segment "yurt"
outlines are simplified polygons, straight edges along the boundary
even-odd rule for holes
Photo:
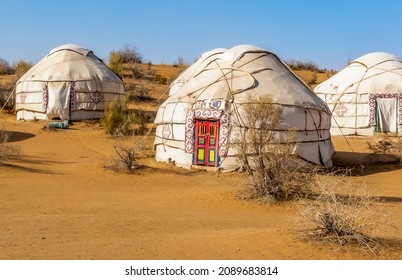
[[[92,119],[101,118],[104,114],[104,109],[106,104],[114,100],[118,100],[122,101],[124,98],[124,82],[111,70],[91,51],[76,45],[64,45],[51,50],[48,55],[36,64],[19,79],[16,84],[16,111],[18,120],[47,119],[75,120]]]
[[[320,98],[326,102],[331,111],[333,116],[331,132],[332,135],[371,135],[375,132],[396,133],[402,135],[402,59],[392,54],[381,52],[373,52],[360,57],[353,61],[345,68],[327,80],[317,86],[314,91]]]
[[[334,151],[329,130],[331,118],[330,113],[325,103],[312,92],[275,54],[260,48],[248,45],[241,45],[228,49],[215,49],[205,53],[192,65],[183,72],[176,80],[172,82],[167,100],[159,107],[155,121],[156,125],[156,137],[154,142],[157,161],[173,162],[178,166],[189,168],[193,166],[213,166],[229,171],[240,167],[235,148],[230,144],[236,141],[235,137],[245,128],[242,124],[244,120],[242,107],[249,102],[257,102],[261,97],[269,95],[275,104],[279,104],[283,109],[284,123],[278,129],[278,133],[284,133],[289,129],[296,129],[296,139],[299,143],[297,153],[302,159],[314,164],[328,166],[332,165],[331,157]]]

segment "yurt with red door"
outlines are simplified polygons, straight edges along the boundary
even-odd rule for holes
[[[257,102],[261,97],[269,95],[274,103],[282,106],[284,121],[276,130],[280,133],[286,133],[288,129],[296,130],[296,139],[299,143],[296,153],[302,159],[313,164],[327,166],[332,166],[331,158],[334,151],[330,134],[331,115],[325,103],[319,98],[274,54],[266,50],[248,45],[240,45],[229,49],[215,49],[205,53],[192,65],[188,68],[171,84],[168,99],[159,107],[155,121],[156,125],[156,137],[154,142],[157,161],[173,162],[178,166],[184,167],[199,166],[211,166],[218,167],[224,170],[233,170],[240,167],[235,148],[230,144],[236,141],[236,136],[245,128],[242,124],[244,120],[242,106],[248,103]]]

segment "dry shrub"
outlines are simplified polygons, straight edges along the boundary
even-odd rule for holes
[[[9,140],[10,133],[6,132],[7,131],[0,130],[0,162],[2,161],[6,161],[12,158],[18,157],[20,152],[19,148],[15,146],[8,143],[8,138]]]
[[[109,62],[107,66],[117,75],[121,77],[122,76],[123,60],[121,54],[121,53],[115,51],[111,51],[109,55]]]
[[[0,75],[7,75],[12,73],[12,69],[6,60],[5,60],[1,58],[0,59]]]
[[[19,78],[23,76],[32,66],[32,64],[21,59],[13,65],[14,70],[17,77]]]
[[[374,252],[379,248],[380,244],[379,240],[375,237],[378,231],[388,224],[388,216],[384,210],[384,203],[379,198],[372,195],[367,189],[364,184],[353,185],[350,176],[345,172],[340,174],[329,174],[323,175],[316,174],[313,181],[312,192],[313,196],[309,199],[304,200],[300,203],[299,214],[295,221],[303,227],[302,236],[310,240],[327,242],[341,245],[350,244],[355,244],[364,249]]]
[[[125,172],[130,173],[137,169],[140,166],[137,161],[139,155],[144,149],[141,143],[135,142],[134,138],[131,145],[125,143],[125,136],[121,133],[117,133],[113,142],[113,146],[115,153],[115,158],[112,159],[112,164],[106,167],[118,172]]]
[[[269,202],[276,202],[288,200],[305,194],[308,188],[310,179],[310,173],[305,171],[306,166],[293,154],[298,144],[295,141],[294,132],[290,130],[278,133],[278,128],[280,128],[283,121],[283,113],[281,107],[273,103],[271,97],[263,97],[258,102],[245,104],[244,113],[246,125],[245,129],[240,133],[236,147],[237,153],[243,168],[247,175],[247,185],[250,191],[249,197],[255,199],[263,199]]]
[[[301,70],[299,69],[305,70],[318,71],[322,71],[317,65],[317,64],[312,61],[305,62],[303,61],[291,59],[285,63],[293,70]]]
[[[126,98],[127,98],[129,102],[135,102],[149,100],[151,99],[150,93],[154,91],[156,89],[155,88],[152,84],[145,80],[134,80],[136,81],[130,83],[126,85]]]
[[[307,82],[308,85],[312,85],[316,83],[317,81],[317,75],[318,74],[314,73],[313,74],[309,80]]]
[[[368,146],[368,147],[374,155],[374,157],[378,157],[382,155],[390,156],[398,161],[399,165],[402,165],[402,142],[401,138],[398,137],[397,139],[393,141],[391,140],[387,140],[383,139],[378,141],[379,142],[367,142]]]

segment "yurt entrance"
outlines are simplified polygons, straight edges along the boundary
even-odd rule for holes
[[[46,114],[49,119],[59,119],[63,120],[70,119],[70,110],[72,99],[70,96],[73,86],[70,82],[53,82],[47,84],[46,91]]]
[[[377,123],[376,130],[378,132],[397,132],[397,111],[398,113],[397,104],[398,106],[397,98],[376,98],[376,125]]]
[[[219,130],[219,120],[195,120],[195,139],[194,143],[195,147],[194,152],[194,164],[204,166],[218,166],[218,154]]]

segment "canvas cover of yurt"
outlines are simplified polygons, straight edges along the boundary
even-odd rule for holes
[[[205,53],[192,65],[183,72],[171,85],[168,99],[159,107],[155,121],[156,125],[156,137],[154,142],[157,161],[174,162],[177,166],[190,167],[195,165],[219,167],[224,170],[232,170],[240,167],[235,148],[230,144],[235,142],[235,137],[244,129],[242,112],[245,104],[251,102],[256,103],[262,97],[268,95],[272,97],[274,103],[279,104],[283,109],[284,122],[281,127],[283,134],[288,129],[296,129],[296,140],[300,142],[296,153],[303,159],[314,164],[328,166],[332,165],[331,157],[334,151],[329,131],[331,118],[329,110],[325,103],[314,94],[275,54],[260,48],[248,45],[241,45],[228,49],[215,49]]]
[[[124,82],[111,70],[91,51],[77,45],[68,44],[52,49],[49,54],[27,71],[16,83],[16,111],[18,120],[46,119],[79,120],[101,118],[104,114],[104,109],[106,104],[114,100],[124,101]]]
[[[326,102],[331,111],[333,116],[331,132],[332,135],[373,135],[374,132],[392,132],[402,136],[402,62],[401,58],[391,54],[383,52],[375,52],[364,55],[349,63],[349,65],[339,72],[327,80],[318,85],[314,91],[320,98]]]

